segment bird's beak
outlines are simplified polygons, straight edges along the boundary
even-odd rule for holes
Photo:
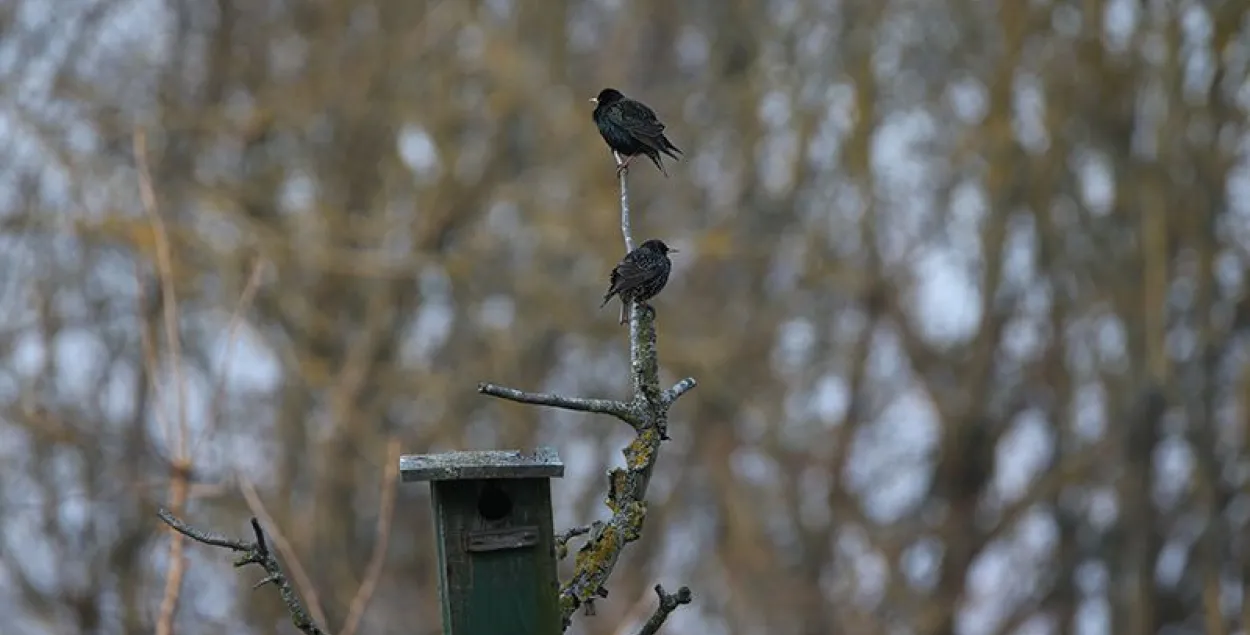
[[[673,248],[669,248],[668,251],[670,253],[679,253],[680,250]]]
[[[588,100],[588,101],[593,103],[597,103],[598,101],[597,97],[593,97]]]

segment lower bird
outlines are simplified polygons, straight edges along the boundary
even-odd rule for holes
[[[654,297],[666,286],[671,270],[671,261],[667,254],[679,252],[657,239],[649,239],[627,254],[613,269],[610,275],[610,284],[601,304],[601,309],[615,295],[619,296],[621,303],[619,324],[627,323],[629,303],[636,301],[646,306],[646,301]]]
[[[646,155],[667,178],[667,173],[661,161],[661,152],[675,160],[683,153],[664,135],[665,125],[659,121],[654,111],[643,103],[626,97],[614,88],[606,88],[589,101],[596,103],[592,117],[602,137],[611,149],[626,157],[617,170],[618,175],[629,166],[630,162],[638,155]]]

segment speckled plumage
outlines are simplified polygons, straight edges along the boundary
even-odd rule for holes
[[[615,295],[621,298],[620,324],[626,324],[628,316],[628,306],[630,302],[636,301],[644,304],[663,290],[667,283],[671,270],[671,261],[667,254],[678,252],[668,247],[662,240],[650,239],[628,253],[612,271],[610,275],[610,284],[601,304],[601,308]]]
[[[628,98],[614,88],[605,88],[593,100],[597,104],[591,116],[601,135],[610,148],[626,157],[618,172],[628,167],[633,158],[639,155],[646,155],[667,178],[668,174],[661,161],[661,152],[676,160],[681,152],[664,134],[665,126],[650,107],[638,101]]]

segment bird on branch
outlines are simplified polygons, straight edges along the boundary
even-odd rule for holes
[[[667,178],[668,174],[661,161],[661,152],[677,161],[682,153],[664,134],[665,124],[659,121],[654,111],[643,103],[626,97],[614,88],[605,88],[595,97],[589,100],[596,104],[592,118],[604,140],[612,150],[626,157],[618,167],[617,174],[627,169],[631,161],[638,155],[646,155]]]

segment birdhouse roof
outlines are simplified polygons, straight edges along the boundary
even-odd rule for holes
[[[564,466],[554,448],[543,447],[530,452],[514,450],[504,451],[465,451],[420,455],[405,455],[400,458],[401,480],[405,482],[489,479],[560,478],[564,472]]]

